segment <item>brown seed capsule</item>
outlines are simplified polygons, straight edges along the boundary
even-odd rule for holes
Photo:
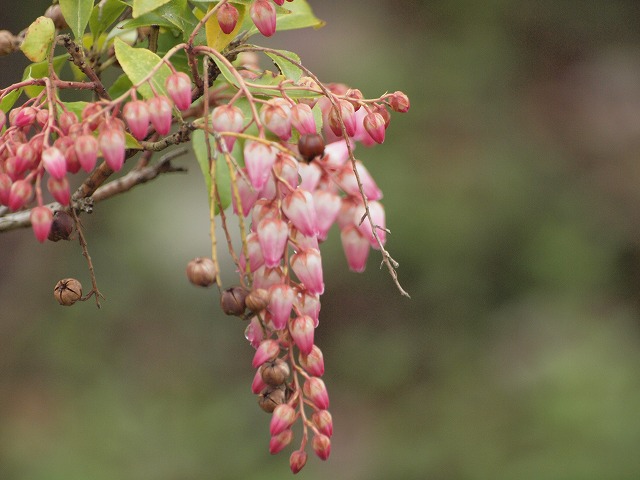
[[[269,301],[269,295],[267,290],[263,289],[255,289],[250,292],[247,296],[245,300],[246,307],[253,312],[258,312],[268,307]]]
[[[278,386],[284,384],[290,373],[290,367],[284,360],[280,359],[264,363],[260,368],[260,373],[264,382],[272,386]]]
[[[258,402],[261,409],[268,413],[272,413],[277,406],[285,402],[286,398],[286,389],[283,387],[268,387],[263,390],[259,396]]]
[[[6,30],[0,30],[0,56],[8,55],[18,49],[20,42],[18,38],[13,35],[10,31]]]
[[[60,305],[70,306],[82,298],[82,288],[81,283],[77,280],[72,278],[68,278],[59,281],[54,288],[54,296]]]
[[[48,239],[51,241],[56,242],[60,240],[69,240],[74,228],[74,222],[71,216],[66,211],[59,210],[54,213],[53,221],[49,232]]]
[[[217,272],[213,259],[201,257],[197,257],[188,263],[186,271],[188,279],[192,284],[204,287],[208,287],[214,284],[216,280]]]
[[[51,5],[44,14],[44,16],[50,18],[54,23],[56,29],[61,30],[68,28],[68,25],[62,13],[59,5]]]
[[[318,134],[307,134],[301,136],[298,143],[298,149],[303,158],[308,162],[311,162],[314,158],[322,156],[324,153],[325,144],[323,138]]]
[[[243,287],[236,286],[225,290],[222,294],[220,299],[221,307],[224,313],[228,315],[242,316],[245,312],[246,306],[245,300],[249,292]]]

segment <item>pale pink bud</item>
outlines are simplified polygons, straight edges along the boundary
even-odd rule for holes
[[[302,234],[296,227],[290,228],[289,239],[295,250],[300,250],[312,248],[318,249],[319,247],[317,236],[309,236]]]
[[[338,107],[342,117],[347,135],[351,137],[355,135],[357,129],[357,125],[354,107],[351,103],[345,100],[338,100]],[[341,137],[342,135],[342,129],[338,112],[338,110],[334,105],[329,112],[329,125],[332,131],[336,136]]]
[[[183,72],[175,72],[168,76],[165,84],[167,92],[178,109],[182,111],[186,110],[190,107],[192,102],[191,89],[191,81],[188,75]]]
[[[90,172],[95,168],[98,152],[98,142],[93,135],[88,134],[86,135],[81,135],[76,139],[74,147],[77,158],[82,169],[86,172]]]
[[[258,224],[257,232],[258,238],[262,251],[266,266],[271,268],[278,266],[283,256],[288,237],[288,227],[287,223],[280,219],[274,218],[266,218]]]
[[[356,168],[362,184],[362,189],[364,193],[369,201],[378,200],[382,198],[383,196],[382,192],[369,172],[364,165],[360,161],[356,161]],[[338,175],[337,181],[344,192],[348,194],[356,197],[360,196],[360,191],[351,163],[343,166]]]
[[[410,103],[409,99],[406,94],[400,91],[396,91],[393,95],[389,97],[388,102],[390,107],[395,111],[401,113],[406,113],[410,107]]]
[[[300,163],[298,167],[298,171],[301,178],[300,184],[299,185],[301,189],[311,192],[315,190],[320,180],[322,173],[321,168],[314,162],[308,164]]]
[[[82,119],[84,124],[88,126],[91,131],[96,130],[101,123],[102,122],[102,118],[100,114],[102,108],[99,104],[95,103],[88,103],[84,108],[82,114]]]
[[[351,138],[355,141],[359,141],[366,146],[370,146],[376,143],[371,137],[364,127],[364,120],[368,113],[363,107],[355,112],[356,122],[357,129],[355,135]]]
[[[291,123],[300,133],[300,135],[311,134],[315,134],[317,131],[315,120],[311,107],[309,105],[302,103],[298,103],[291,107]]]
[[[233,105],[227,105],[218,106],[212,110],[211,121],[214,131],[219,132],[231,132],[238,133],[242,131],[244,122],[244,117],[241,109]],[[232,136],[224,136],[224,141],[228,152],[231,152],[236,141],[236,137]]]
[[[269,445],[269,450],[272,455],[276,454],[283,450],[291,441],[293,438],[293,430],[287,429],[277,435],[271,437]]]
[[[384,142],[385,136],[385,121],[381,114],[373,112],[366,115],[363,121],[363,124],[366,131],[376,143],[381,144]]]
[[[260,288],[268,290],[272,286],[283,282],[283,274],[281,268],[267,268],[264,264],[254,272],[253,284],[253,288],[257,289]]]
[[[148,100],[148,109],[150,121],[156,131],[160,135],[165,135],[169,133],[171,129],[172,119],[172,103],[170,99],[163,95],[159,95]]]
[[[47,182],[47,188],[52,195],[56,201],[65,206],[69,205],[71,197],[69,181],[68,183],[66,176],[61,179],[57,179],[50,177]]]
[[[36,121],[39,126],[43,127],[47,124],[49,116],[49,111],[46,109],[41,109],[37,111],[36,117]]]
[[[258,317],[254,316],[249,323],[245,330],[245,337],[250,343],[252,347],[257,349],[264,338],[264,331]]]
[[[317,235],[318,230],[316,214],[313,197],[309,192],[298,188],[285,197],[282,203],[282,210],[296,228],[305,235],[312,236]]]
[[[43,243],[47,238],[53,222],[53,213],[49,208],[42,206],[37,206],[32,209],[30,215],[30,219],[35,236],[40,243]]]
[[[289,462],[290,464],[290,468],[293,474],[297,474],[305,466],[307,459],[307,453],[303,450],[296,450],[291,454]]]
[[[317,377],[310,377],[305,382],[303,386],[303,393],[318,409],[328,409],[329,405],[329,398],[327,390],[323,380]]]
[[[60,150],[55,147],[49,147],[42,152],[42,162],[44,169],[48,172],[50,176],[56,179],[60,179],[64,177],[67,171],[66,159]]]
[[[314,321],[314,327],[317,327],[318,323],[321,306],[319,295],[310,293],[305,291],[301,291],[296,293],[295,302],[297,309],[301,314],[310,316]]]
[[[272,101],[262,105],[260,112],[260,117],[264,125],[282,140],[285,141],[291,137],[291,111],[289,107],[281,103],[277,104]]]
[[[342,205],[342,201],[339,195],[325,190],[317,190],[313,192],[313,197],[317,220],[318,233],[318,237],[321,241],[325,239],[331,226],[334,224]]]
[[[384,230],[386,226],[384,208],[380,202],[373,201],[369,203],[369,209],[374,225],[381,228],[377,228],[377,234],[383,246],[386,242],[386,231]],[[375,249],[378,250],[379,246],[372,232],[371,225],[367,217],[363,222],[357,226],[360,233],[364,235],[369,241],[370,245]],[[356,209],[354,217],[354,223],[358,224],[365,212],[364,204],[360,208]]]
[[[327,460],[330,454],[331,450],[331,442],[328,436],[321,434],[316,434],[312,440],[312,447],[316,455],[322,460]]]
[[[249,257],[249,268],[251,272],[255,272],[260,267],[264,264],[264,258],[262,253],[262,249],[259,242],[256,232],[252,232],[246,236],[247,246],[247,250]],[[246,268],[246,260],[243,252],[239,260],[239,265],[242,272],[244,272]]]
[[[33,107],[27,106],[29,107],[23,107],[18,109],[15,115],[12,120],[12,125],[20,128],[32,125],[36,121],[37,110]]]
[[[271,200],[261,199],[257,201],[252,209],[251,215],[252,221],[252,228],[256,228],[261,221],[266,218],[279,218],[280,213]]]
[[[269,288],[269,296],[270,300],[267,308],[272,317],[271,319],[275,330],[281,330],[286,327],[288,319],[289,319],[295,298],[295,292],[289,285],[283,284],[277,284]]]
[[[322,160],[323,164],[333,168],[337,168],[342,166],[349,159],[349,155],[347,145],[345,140],[338,140],[340,141],[332,142],[325,146],[325,154]]]
[[[265,184],[262,188],[259,193],[259,198],[269,200],[269,201],[274,200],[277,192],[276,185],[276,181],[273,175],[269,175]],[[284,192],[281,192],[282,196]]]
[[[5,172],[9,175],[12,180],[17,180],[24,177],[23,173],[26,171],[27,166],[23,159],[17,156],[9,156],[4,163],[4,168]]]
[[[81,166],[75,150],[72,145],[64,151],[64,155],[66,163],[66,168],[67,172],[73,174],[77,173],[80,170]]]
[[[217,19],[220,27],[223,32],[228,35],[232,33],[236,26],[238,21],[239,13],[237,9],[230,3],[227,3],[220,6],[217,12]]]
[[[62,131],[64,135],[68,135],[70,130],[73,125],[77,124],[78,120],[75,114],[69,111],[61,113],[58,118],[58,126]]]
[[[316,377],[320,377],[324,374],[325,368],[323,355],[320,349],[314,344],[310,353],[306,355],[301,353],[299,356],[299,361],[301,366],[311,375]]]
[[[146,137],[150,122],[148,107],[144,101],[140,100],[133,100],[126,104],[123,109],[123,116],[127,123],[132,134],[136,139],[141,140]]]
[[[119,171],[123,166],[125,155],[125,136],[123,131],[116,126],[107,126],[101,130],[98,138],[99,146],[106,164],[115,172]]]
[[[341,239],[343,248],[350,270],[360,273],[365,270],[370,248],[370,242],[358,229],[355,225],[348,225],[341,231]],[[368,224],[368,221],[363,222]]]
[[[31,198],[33,191],[31,183],[25,180],[19,179],[14,182],[11,186],[7,205],[12,211],[16,211],[25,205]]]
[[[38,159],[36,150],[31,144],[27,143],[23,144],[20,144],[16,150],[16,156],[21,159],[23,164],[24,168],[34,168],[37,164]]]
[[[256,141],[246,141],[244,149],[244,156],[245,164],[248,176],[251,183],[256,190],[260,190],[266,183],[276,160],[276,150],[272,147]]]
[[[254,0],[250,8],[250,15],[253,22],[262,35],[269,37],[275,33],[276,29],[276,11],[274,6],[267,0]]]
[[[7,205],[7,207],[9,203],[10,193],[12,185],[12,180],[8,174],[0,172],[0,204]]]
[[[345,229],[348,225],[357,225],[360,219],[355,220],[355,214],[357,209],[361,207],[362,203],[361,198],[354,196],[350,196],[342,198],[342,205],[337,217],[336,221],[338,225],[341,230]]]
[[[264,383],[260,369],[258,369],[255,374],[252,383],[251,389],[253,394],[258,394],[268,387],[268,386],[265,381]]]
[[[252,209],[259,197],[259,190],[256,189],[247,181],[246,176],[238,175],[236,178],[236,184],[242,208],[242,214],[246,217]],[[234,213],[238,214],[238,207],[236,197],[233,191],[233,187],[232,185],[231,193],[233,209]],[[244,170],[246,174],[246,170]]]
[[[322,294],[324,290],[323,276],[320,252],[316,249],[307,249],[299,252],[293,255],[290,262],[292,268],[298,278],[309,292],[313,294]]]
[[[291,323],[289,330],[292,338],[302,354],[307,355],[310,353],[314,344],[314,322],[312,318],[306,315],[295,318]]]
[[[275,340],[269,339],[261,342],[256,351],[253,358],[252,363],[253,368],[258,368],[264,363],[271,360],[275,359],[280,351],[279,343]]]
[[[332,416],[328,410],[320,410],[315,412],[312,416],[312,420],[320,432],[328,437],[331,437],[333,433],[333,427]]]
[[[274,166],[274,170],[279,177],[279,179],[277,180],[286,182],[288,188],[293,189],[297,187],[299,182],[298,163],[290,156],[282,153],[278,153],[276,162]],[[286,188],[280,190],[286,191]]]
[[[294,408],[287,404],[280,404],[274,409],[270,423],[270,434],[274,436],[278,435],[289,428],[295,421],[296,415]]]

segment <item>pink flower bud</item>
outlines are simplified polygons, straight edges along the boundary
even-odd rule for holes
[[[254,0],[250,8],[250,15],[253,22],[262,35],[269,37],[275,33],[276,29],[276,11],[274,6],[267,0]]]
[[[217,132],[233,132],[238,133],[243,131],[244,117],[241,109],[233,105],[227,105],[229,104],[219,106],[213,109],[211,117],[212,128]],[[224,136],[225,144],[228,152],[231,152],[236,141],[236,137],[232,136]]]
[[[291,454],[289,462],[290,464],[290,468],[293,474],[297,474],[305,466],[307,459],[307,453],[303,450],[296,450]]]
[[[277,284],[269,288],[269,296],[270,300],[267,308],[273,317],[271,319],[275,330],[281,330],[285,328],[289,319],[294,301],[295,297],[295,292],[289,285],[283,284]]]
[[[349,157],[346,141],[344,140],[340,140],[335,142],[329,143],[325,148],[325,154],[322,160],[323,164],[332,168],[338,168],[345,164]]]
[[[170,132],[172,121],[172,102],[165,95],[159,95],[148,100],[147,107],[148,105],[149,118],[153,127],[159,135],[165,135]]]
[[[293,245],[294,250],[302,250],[312,248],[319,249],[318,239],[315,235],[309,236],[302,234],[299,230],[294,227],[290,228],[289,239],[290,243]]]
[[[341,239],[344,251],[350,271],[361,273],[365,270],[370,248],[370,242],[358,229],[355,225],[348,225],[341,231]],[[368,224],[368,220],[364,222]]]
[[[0,110],[0,129],[1,131],[4,127],[6,123],[7,118],[5,112]]]
[[[222,31],[227,35],[232,33],[236,26],[238,21],[239,13],[237,9],[230,3],[227,3],[220,6],[217,12],[217,20]]]
[[[99,104],[95,103],[88,103],[84,108],[82,114],[82,120],[84,124],[88,126],[91,131],[96,130],[103,120],[100,114],[102,108]]]
[[[320,349],[314,344],[310,353],[306,355],[300,352],[299,359],[300,365],[306,370],[308,374],[316,377],[320,377],[324,374],[325,368],[323,355]]]
[[[369,202],[369,210],[374,224],[378,227],[376,232],[383,246],[386,242],[386,231],[383,229],[386,227],[384,207],[378,201]],[[354,220],[360,233],[369,240],[371,247],[378,250],[379,246],[373,234],[372,228],[368,218],[365,218],[363,222],[358,225],[365,212],[364,204],[354,212]]]
[[[72,126],[77,124],[78,120],[75,114],[69,111],[65,111],[60,114],[58,118],[58,126],[62,131],[64,135],[68,135],[70,130]]]
[[[114,125],[115,126],[105,126],[101,131],[98,138],[100,149],[107,165],[115,172],[119,171],[123,166],[125,154],[125,137],[124,133],[121,129]]]
[[[280,404],[274,409],[270,423],[270,434],[274,436],[278,435],[289,428],[295,421],[296,415],[294,408],[287,404]]]
[[[252,347],[257,349],[264,338],[264,332],[261,325],[258,317],[254,316],[249,323],[245,330],[245,337],[250,343]]]
[[[22,167],[23,169],[32,168],[36,167],[38,160],[36,151],[33,146],[29,143],[25,143],[19,145],[16,150],[16,155],[21,161]]]
[[[46,109],[41,109],[37,111],[36,118],[36,122],[40,127],[44,127],[47,124],[49,116],[49,111]]]
[[[260,113],[260,117],[263,124],[283,141],[288,140],[291,136],[291,110],[288,106],[280,102],[276,103],[272,101],[269,101],[261,107]]]
[[[47,182],[47,188],[52,195],[56,201],[65,206],[68,206],[70,202],[71,196],[69,183],[67,178],[57,179],[50,177]]]
[[[306,380],[303,386],[303,393],[318,409],[328,409],[329,405],[329,399],[325,384],[320,378],[315,377],[311,377]]]
[[[342,205],[342,200],[337,194],[324,190],[317,190],[313,192],[313,199],[316,213],[318,230],[318,238],[322,240],[326,239],[329,230],[335,221]]]
[[[273,0],[277,5],[282,6],[284,4],[284,0]],[[289,0],[287,1],[291,1],[293,0]]]
[[[316,434],[312,440],[312,447],[316,455],[322,460],[327,460],[330,454],[331,450],[331,442],[328,436],[321,434]]]
[[[342,117],[348,137],[351,137],[355,135],[357,129],[357,125],[354,108],[352,104],[345,100],[338,100],[338,107]],[[342,129],[338,112],[338,111],[334,105],[329,112],[329,125],[332,131],[336,136],[341,137],[342,135]]]
[[[293,430],[287,429],[277,435],[271,437],[269,445],[269,450],[272,455],[276,454],[283,450],[291,441],[293,438]]]
[[[274,218],[266,218],[258,224],[257,232],[258,238],[262,251],[266,266],[270,268],[278,266],[283,256],[288,237],[288,228],[287,223],[280,219]]]
[[[380,200],[383,196],[382,192],[369,172],[364,165],[360,161],[356,161],[356,168],[362,184],[362,189],[364,193],[369,201]],[[350,163],[343,166],[338,175],[337,181],[344,192],[352,196],[357,197],[361,196],[356,177],[353,171],[352,165]]]
[[[51,177],[57,179],[62,179],[67,172],[66,159],[60,150],[55,147],[49,147],[42,152],[42,164]]]
[[[275,359],[280,351],[279,343],[275,340],[268,339],[261,342],[256,351],[253,358],[252,363],[253,368],[257,368],[266,362]]]
[[[317,130],[314,116],[311,108],[309,105],[302,103],[296,103],[291,109],[291,124],[299,131],[300,135],[311,134],[317,133]]]
[[[33,107],[28,106],[19,108],[16,113],[11,122],[13,126],[20,128],[32,125],[36,121],[37,110]]]
[[[285,194],[288,188],[293,190],[297,187],[299,182],[298,163],[291,156],[278,152],[276,162],[273,169],[280,178],[277,180],[286,182],[287,188],[282,189],[281,195]]]
[[[19,179],[14,182],[11,186],[7,205],[12,211],[16,211],[23,207],[31,198],[33,191],[31,183],[25,180]]]
[[[7,158],[4,163],[4,169],[11,179],[15,181],[24,177],[24,173],[27,167],[27,166],[23,159],[17,156],[12,155]]]
[[[263,265],[254,272],[253,284],[253,288],[257,289],[260,288],[268,290],[272,286],[283,282],[284,281],[282,270],[279,268],[267,268],[266,265]]]
[[[12,181],[10,177],[5,173],[0,173],[0,204],[8,206],[9,203],[10,193],[12,185]]]
[[[79,136],[76,140],[74,147],[77,159],[82,169],[86,172],[90,172],[95,168],[98,152],[98,142],[94,136],[89,134]]]
[[[323,276],[320,252],[316,249],[307,249],[299,252],[293,255],[290,261],[291,267],[300,281],[304,284],[305,288],[312,294],[322,294],[324,290]]]
[[[312,416],[312,420],[320,432],[328,437],[331,437],[333,433],[333,427],[332,416],[328,410],[320,410],[315,412]]]
[[[394,94],[389,97],[388,102],[390,107],[395,111],[401,113],[406,113],[410,107],[410,103],[409,99],[406,94],[400,91],[396,91]]]
[[[295,305],[300,314],[310,316],[314,321],[314,327],[317,327],[321,305],[319,295],[310,293],[306,291],[297,291],[295,299]],[[320,374],[315,376],[321,376]]]
[[[166,80],[165,84],[167,92],[179,110],[183,111],[188,109],[191,105],[192,101],[191,90],[191,81],[188,75],[183,72],[173,72]]]
[[[374,112],[368,114],[364,117],[363,124],[366,131],[376,143],[381,144],[384,142],[385,136],[385,121],[381,114]]]
[[[262,253],[262,249],[259,242],[256,232],[252,232],[246,236],[247,246],[247,250],[249,257],[249,268],[251,272],[255,272],[260,267],[264,264],[264,258]],[[243,252],[239,260],[239,265],[241,272],[245,272],[246,266],[246,260]]]
[[[53,222],[53,213],[49,208],[42,206],[37,206],[32,209],[30,215],[30,219],[35,236],[40,243],[43,243],[47,238]]]
[[[342,205],[337,217],[336,221],[341,231],[350,225],[356,225],[361,219],[355,220],[355,216],[356,210],[360,208],[362,204],[361,198],[354,196],[350,196],[342,198]]]
[[[301,180],[299,185],[301,189],[312,192],[316,189],[322,174],[321,168],[314,162],[308,164],[302,163],[299,164],[298,169]]]
[[[260,369],[258,369],[255,374],[252,383],[251,389],[253,394],[258,394],[266,388],[269,386],[264,382]]]
[[[296,228],[305,235],[312,236],[317,235],[318,231],[316,213],[313,198],[310,192],[298,188],[285,197],[282,203],[282,210]]]
[[[246,141],[244,149],[244,156],[245,164],[248,176],[251,183],[256,190],[260,190],[266,183],[276,160],[276,150],[272,147],[256,141]]]
[[[141,100],[133,100],[126,104],[123,109],[123,116],[127,123],[132,134],[136,139],[141,140],[146,137],[150,122],[147,103]]]
[[[310,354],[314,345],[314,322],[312,318],[306,315],[304,316],[299,316],[292,321],[289,329],[291,336],[302,354],[306,355]]]
[[[259,197],[259,190],[257,190],[246,181],[245,176],[239,175],[236,178],[236,183],[242,209],[243,216],[247,216],[252,209]],[[238,209],[236,197],[233,191],[233,186],[232,188],[232,204],[234,213],[238,214]]]
[[[259,199],[256,203],[252,209],[251,215],[252,221],[252,228],[256,228],[261,221],[266,218],[279,218],[280,212],[274,205],[272,201],[265,199]]]
[[[64,155],[66,163],[66,169],[68,173],[75,174],[80,170],[81,166],[75,150],[73,146],[68,148],[64,151]]]

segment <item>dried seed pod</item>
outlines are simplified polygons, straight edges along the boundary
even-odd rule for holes
[[[62,210],[54,212],[53,222],[47,238],[51,241],[56,242],[60,240],[69,240],[74,228],[74,222],[71,216],[66,212]]]
[[[272,386],[278,386],[284,384],[290,373],[290,367],[283,359],[277,359],[276,360],[264,363],[260,368],[260,373],[264,382]]]
[[[186,271],[188,279],[192,284],[204,287],[208,287],[214,284],[217,276],[217,271],[213,260],[209,258],[197,257],[188,263]]]
[[[77,280],[72,278],[68,278],[59,281],[54,288],[54,296],[60,305],[70,306],[82,298],[82,288],[81,283]]]
[[[303,158],[308,162],[311,162],[315,157],[320,157],[324,154],[325,146],[323,138],[318,134],[307,134],[301,136],[298,143],[298,149]]]
[[[281,387],[269,387],[262,391],[259,397],[258,402],[261,409],[268,413],[272,413],[278,405],[285,403],[286,399],[286,390],[283,386]]]
[[[254,289],[249,293],[245,299],[245,303],[247,308],[253,312],[258,312],[265,309],[269,304],[269,299],[270,297],[268,291],[265,289]]]
[[[48,8],[44,14],[44,16],[50,18],[54,23],[56,29],[61,30],[69,28],[67,23],[62,13],[60,6],[56,4],[57,5],[52,5]]]
[[[222,310],[225,314],[230,315],[240,316],[244,314],[246,307],[245,301],[248,294],[248,290],[240,286],[236,286],[225,290],[222,294],[220,300]]]

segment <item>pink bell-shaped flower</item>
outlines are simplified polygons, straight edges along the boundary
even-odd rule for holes
[[[8,206],[12,184],[12,180],[8,174],[0,172],[0,204]]]
[[[188,75],[183,72],[174,72],[168,76],[165,84],[167,92],[178,109],[182,111],[186,110],[190,107],[192,102],[191,89],[191,81]]]
[[[246,141],[244,149],[244,156],[245,164],[248,176],[251,183],[256,190],[260,190],[266,183],[276,160],[276,150],[272,147],[256,141]]]
[[[264,265],[257,269],[254,273],[253,282],[253,289],[263,289],[268,290],[272,286],[284,282],[283,274],[282,270],[278,267],[274,268],[269,268]]]
[[[159,135],[166,135],[171,131],[173,105],[170,99],[163,95],[159,95],[148,100],[148,109],[150,121],[153,127]]]
[[[133,100],[126,104],[123,109],[123,116],[127,123],[132,134],[136,139],[141,140],[146,137],[150,122],[148,106],[147,103],[141,100]]]
[[[79,136],[76,140],[74,147],[77,159],[82,169],[86,172],[91,172],[95,167],[97,161],[98,151],[98,142],[94,136],[89,134]]]
[[[50,209],[44,206],[37,206],[32,209],[30,215],[30,219],[32,226],[32,228],[37,240],[42,244],[47,238],[53,222],[53,214]]]
[[[306,355],[301,353],[299,356],[299,361],[301,366],[311,375],[316,377],[320,377],[324,374],[325,368],[323,355],[320,349],[314,344],[310,353]]]
[[[248,340],[252,347],[257,349],[264,338],[264,331],[260,322],[260,319],[256,316],[254,316],[249,323],[245,330],[245,338]],[[253,392],[258,394],[259,392]]]
[[[371,112],[365,116],[363,121],[363,125],[366,131],[375,142],[379,144],[383,144],[385,137],[385,121],[381,114],[375,112]]]
[[[47,182],[47,188],[57,202],[59,202],[61,205],[68,206],[71,198],[70,187],[67,177],[66,176],[61,179],[57,179],[50,177]]]
[[[314,322],[311,317],[304,315],[293,319],[289,327],[290,334],[302,354],[307,355],[311,353],[314,342]]]
[[[365,270],[370,248],[370,242],[368,238],[363,235],[355,225],[348,225],[341,231],[341,239],[344,251],[347,261],[350,270],[360,273]],[[362,223],[368,223],[368,220]]]
[[[232,33],[236,26],[238,21],[239,13],[237,9],[230,3],[227,3],[220,6],[217,12],[217,20],[222,31],[227,35]]]
[[[7,206],[13,211],[19,210],[21,208],[30,200],[33,192],[33,188],[30,182],[22,179],[17,179],[11,186],[7,203]]]
[[[269,445],[269,450],[272,455],[276,454],[283,450],[289,444],[293,438],[293,430],[287,429],[279,434],[271,437]]]
[[[115,172],[119,171],[123,166],[125,154],[125,136],[123,130],[114,125],[112,126],[106,125],[100,132],[98,139],[99,144],[102,155],[107,165]]]
[[[244,117],[241,109],[233,105],[224,104],[214,108],[211,115],[211,121],[214,131],[219,132],[231,132],[238,133],[242,131],[244,122]],[[237,138],[233,136],[224,136],[223,139],[228,152],[232,151]]]
[[[283,141],[288,140],[291,136],[291,110],[288,105],[281,103],[277,103],[273,101],[269,101],[261,107],[260,113],[260,117],[263,124]]]
[[[275,330],[281,330],[285,328],[290,317],[295,297],[295,292],[289,285],[283,284],[277,284],[269,288],[269,296],[270,300],[267,308],[271,315],[271,320]]]
[[[254,188],[247,181],[246,177],[239,174],[236,178],[236,183],[242,208],[242,214],[246,217],[252,209],[259,197],[259,191]],[[233,187],[232,189],[232,204],[234,213],[238,214],[238,207],[236,197],[233,193]]]
[[[306,463],[307,459],[307,453],[303,450],[296,450],[291,454],[289,462],[290,464],[290,468],[293,474],[296,474],[301,471],[304,467]]]
[[[333,433],[333,427],[332,416],[328,410],[317,410],[312,416],[312,420],[320,432],[328,437],[331,437]]]
[[[318,133],[317,132],[315,120],[311,107],[304,103],[298,103],[291,107],[291,123],[301,135]]]
[[[317,190],[313,192],[313,197],[316,214],[318,231],[318,238],[322,240],[326,239],[329,230],[335,221],[342,206],[342,201],[339,195],[329,191],[323,190]]]
[[[321,168],[314,162],[308,164],[300,163],[298,167],[298,171],[301,178],[300,184],[299,185],[301,189],[312,192],[315,190],[320,180],[322,173]]]
[[[253,22],[262,35],[269,37],[275,33],[276,29],[276,10],[269,0],[254,0],[250,8],[250,15]]]
[[[289,428],[294,422],[296,418],[296,413],[293,407],[284,403],[275,407],[270,423],[270,434],[273,436],[278,435]]]
[[[249,257],[249,268],[251,272],[255,272],[260,267],[264,264],[264,258],[262,252],[262,248],[260,245],[256,232],[252,232],[246,236],[247,250]],[[241,272],[245,272],[246,266],[246,260],[243,252],[239,260],[239,265]]]
[[[258,368],[264,363],[271,360],[275,359],[280,352],[280,348],[278,343],[276,340],[268,339],[262,341],[257,348],[253,358],[252,363],[253,368]]]
[[[317,235],[318,231],[316,212],[313,197],[310,192],[298,188],[285,197],[282,203],[282,210],[296,228],[304,235],[313,236]]]
[[[260,369],[258,369],[255,374],[252,383],[251,389],[253,394],[258,394],[263,390],[269,386],[264,381],[262,377]]]
[[[320,433],[315,435],[312,440],[312,447],[316,455],[322,460],[327,460],[330,455],[331,449],[331,442],[328,436]]]
[[[357,129],[357,122],[353,105],[348,100],[338,100],[337,109],[334,105],[329,112],[329,125],[333,133],[338,137],[342,137],[342,129],[338,112],[339,109],[344,123],[346,132],[349,137],[353,137],[356,133]]]
[[[338,140],[340,141],[332,142],[325,146],[324,155],[322,161],[325,166],[336,169],[344,165],[349,158],[347,145],[345,140]]]
[[[309,292],[313,294],[322,294],[324,290],[323,274],[321,260],[320,251],[316,249],[307,249],[292,255],[290,262],[291,267],[298,278]]]
[[[356,168],[362,184],[362,189],[364,193],[369,201],[379,200],[383,197],[382,192],[369,172],[361,161],[356,161]],[[350,163],[343,166],[338,175],[337,181],[345,193],[356,197],[360,196],[360,192],[356,178],[351,164]]]
[[[317,327],[319,320],[319,315],[321,307],[321,303],[318,294],[313,294],[307,291],[297,291],[295,299],[295,305],[299,314],[310,316],[314,321],[314,327]]]
[[[303,386],[303,393],[317,408],[325,410],[329,408],[329,396],[325,385],[322,379],[315,377],[310,377],[305,382]]]
[[[384,208],[380,202],[374,201],[369,202],[369,209],[373,222],[377,227],[376,232],[383,246],[386,242],[386,230],[385,213]],[[359,232],[367,238],[372,248],[378,250],[379,246],[373,234],[372,228],[368,218],[365,218],[363,222],[357,226]],[[358,224],[365,212],[364,204],[360,208],[356,209],[354,216],[354,223]]]
[[[258,240],[262,249],[265,265],[270,268],[278,266],[283,256],[288,237],[288,227],[287,223],[280,219],[276,218],[266,218],[259,223],[257,229]]]
[[[62,152],[57,147],[49,147],[42,152],[42,163],[45,169],[52,178],[59,179],[63,178],[67,172],[66,160]]]

